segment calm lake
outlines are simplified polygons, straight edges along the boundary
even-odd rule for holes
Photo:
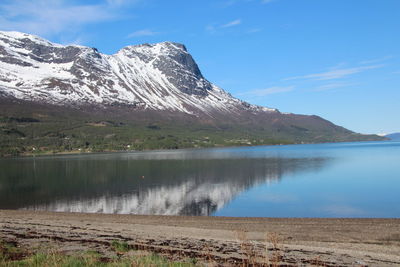
[[[98,213],[188,215],[273,217],[391,217],[400,218],[400,142],[387,142],[374,142],[273,146],[184,150],[125,153],[95,154],[6,159],[0,159],[0,209],[19,209]]]

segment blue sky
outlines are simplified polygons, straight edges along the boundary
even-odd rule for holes
[[[196,0],[99,0],[95,1],[55,0],[1,0],[0,5],[0,30],[15,30],[36,34],[58,43],[68,44],[72,43],[96,47],[103,53],[112,54],[124,46],[149,42],[172,41],[184,43],[199,65],[205,77],[237,97],[252,103],[277,108],[284,112],[319,115],[337,124],[358,132],[367,133],[381,133],[400,132],[400,0]]]

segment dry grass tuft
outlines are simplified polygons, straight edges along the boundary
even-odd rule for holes
[[[270,266],[275,267],[275,266],[279,266],[282,261],[284,257],[283,248],[283,240],[279,234],[273,232],[271,233],[266,233],[265,237],[266,245],[266,259]],[[272,252],[270,256],[270,251]]]
[[[237,238],[240,244],[240,248],[241,252],[245,257],[243,260],[243,266],[247,266],[251,265],[252,266],[257,264],[257,259],[258,257],[256,249],[254,244],[248,239],[247,232],[242,230],[240,230],[236,232]]]

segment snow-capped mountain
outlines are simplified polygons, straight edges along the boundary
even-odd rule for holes
[[[190,114],[210,114],[214,112],[237,113],[243,110],[248,110],[254,112],[277,112],[277,110],[251,105],[235,98],[220,88],[211,83],[204,78],[192,57],[183,44],[167,42],[124,47],[113,55],[108,55],[98,52],[95,48],[73,45],[66,46],[52,43],[37,36],[18,32],[4,32],[0,33],[0,94],[24,100],[31,100],[49,104],[64,105],[98,104],[106,106],[111,105],[125,105],[140,109],[178,111]]]
[[[25,153],[39,145],[40,151],[88,150],[105,151],[109,150],[170,148],[239,145],[370,140],[381,140],[385,137],[357,134],[317,116],[282,113],[275,109],[253,105],[235,98],[206,79],[184,45],[171,42],[128,46],[111,55],[102,54],[97,49],[83,46],[55,44],[36,36],[24,33],[0,31],[0,155],[11,155]]]

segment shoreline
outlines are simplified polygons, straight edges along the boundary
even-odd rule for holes
[[[7,159],[30,158],[38,157],[61,156],[67,156],[88,155],[105,154],[128,153],[137,153],[160,152],[165,152],[187,150],[201,150],[206,149],[229,148],[234,148],[257,147],[266,147],[285,146],[306,145],[329,144],[359,143],[378,142],[399,142],[394,140],[372,140],[368,141],[342,141],[334,142],[312,143],[302,143],[280,144],[272,144],[250,145],[224,146],[200,147],[194,147],[171,149],[160,149],[138,150],[120,150],[100,151],[96,152],[90,151],[81,151],[77,150],[56,152],[48,151],[41,153],[37,154],[29,153],[25,153],[15,156],[0,156],[0,159]]]
[[[72,155],[70,156],[79,155],[84,155],[103,154],[126,153],[135,153],[158,152],[172,151],[187,150],[198,150],[205,149],[228,148],[234,148],[249,147],[272,146],[298,145],[315,144],[327,144],[325,143],[294,143],[290,144],[272,144],[250,145],[224,146],[199,147],[194,147],[167,149],[159,149],[137,150],[121,150],[99,151],[95,152],[91,151],[81,151],[77,150],[56,152],[50,151],[46,151],[42,153],[35,154],[31,153],[24,153],[17,156],[0,156],[0,159],[5,158],[9,159],[12,158],[23,158],[40,157],[53,156],[57,156]],[[366,142],[364,141],[355,141],[358,142]],[[338,143],[345,143],[343,142],[335,142]],[[373,142],[372,140],[367,142]]]
[[[179,251],[180,255],[201,258],[205,250],[215,261],[238,262],[246,256],[240,251],[243,242],[251,243],[261,253],[272,252],[269,236],[274,236],[279,244],[283,263],[310,263],[317,258],[327,266],[355,266],[353,264],[373,266],[400,266],[400,219],[344,218],[261,218],[239,217],[212,217],[102,214],[68,213],[16,210],[0,210],[0,238],[14,241],[26,247],[34,247],[41,243],[56,245],[62,253],[71,253],[82,248],[99,250],[106,254],[110,243],[116,240],[126,242],[131,246],[146,251],[161,253],[172,257]]]

